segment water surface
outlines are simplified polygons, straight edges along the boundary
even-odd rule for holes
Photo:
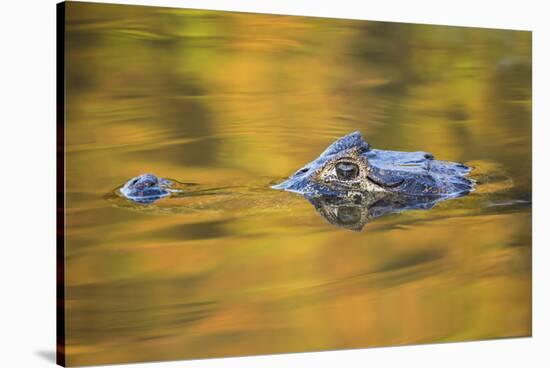
[[[67,208],[66,249],[67,363],[75,365],[335,349],[440,342],[531,335],[531,34],[527,32],[200,11],[76,3],[67,4]],[[471,164],[479,189],[467,196],[439,203],[432,209],[409,211],[373,219],[359,233],[329,224],[303,197],[268,188],[319,155],[335,139],[357,129],[374,148],[432,152],[437,158]],[[197,190],[215,189],[213,193],[164,199],[146,207],[114,199],[111,192],[128,179],[145,172],[178,180]]]

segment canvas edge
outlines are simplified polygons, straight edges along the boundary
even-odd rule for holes
[[[65,234],[64,230],[65,226],[65,135],[65,19],[65,2],[56,3],[56,231],[56,348],[56,363],[61,366],[66,366],[65,345]]]

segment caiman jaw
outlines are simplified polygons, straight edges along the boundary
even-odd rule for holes
[[[392,189],[398,187],[403,184],[404,180],[404,179],[396,183],[390,184],[386,184],[379,182],[368,175],[367,174],[367,179],[372,183],[383,188]]]

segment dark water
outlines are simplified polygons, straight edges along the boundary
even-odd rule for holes
[[[453,341],[531,335],[531,34],[525,32],[136,7],[69,3],[67,17],[67,287],[67,362],[72,365],[254,354]],[[472,195],[439,203],[433,209],[409,211],[373,219],[359,233],[331,225],[301,196],[268,188],[316,157],[333,139],[358,129],[374,148],[432,152],[437,158],[472,164],[479,188]],[[112,196],[112,190],[144,171],[179,180],[198,192],[194,195],[164,199],[150,206],[137,206]]]

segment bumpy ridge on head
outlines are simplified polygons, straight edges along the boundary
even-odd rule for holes
[[[321,153],[320,157],[329,156],[348,149],[355,147],[359,147],[366,151],[370,149],[370,147],[368,143],[364,141],[359,131],[355,131],[337,140],[328,147]]]

